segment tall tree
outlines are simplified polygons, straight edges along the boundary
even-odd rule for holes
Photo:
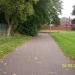
[[[58,16],[61,13],[61,7],[62,7],[61,4],[62,3],[61,0],[40,0],[37,4],[37,6],[35,7],[37,12],[38,11],[38,13],[40,13],[41,16],[40,17],[44,20],[46,21],[47,20],[47,21],[53,20],[56,17],[56,15]],[[39,9],[37,10],[37,9]]]
[[[22,25],[21,25],[18,27],[20,32],[24,34],[24,33],[30,35],[36,35],[38,30],[39,30],[40,26],[46,23],[50,22],[50,20],[55,21],[52,23],[57,23],[58,19],[59,21],[58,15],[60,14],[61,10],[61,0],[39,0],[36,5],[34,4],[33,6],[34,10],[34,14],[32,16],[28,17],[27,21],[24,22],[22,27]]]
[[[5,20],[6,20],[8,26],[7,35],[9,36],[11,32],[11,31],[14,27],[15,26],[17,25],[19,20],[21,21],[19,22],[23,22],[28,18],[26,17],[34,14],[33,4],[37,2],[39,0],[0,0],[0,12],[3,12],[5,16]]]
[[[60,13],[61,9],[61,0],[0,0],[0,13],[1,11],[4,15],[6,22],[8,26],[7,35],[9,36],[13,28],[17,28],[19,27],[23,28],[22,32],[24,32],[22,33],[26,32],[26,27],[28,27],[27,33],[29,31],[29,33],[35,34],[34,33],[36,32],[37,34],[37,31],[40,27],[40,25],[44,25],[43,24],[48,22],[48,21],[53,20],[55,21],[57,17],[58,19],[58,14]],[[20,28],[18,29],[22,30]],[[29,30],[30,29],[30,32]]]
[[[73,7],[72,15],[75,15],[75,4]]]

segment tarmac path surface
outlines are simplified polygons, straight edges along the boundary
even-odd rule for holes
[[[0,60],[0,75],[75,75],[75,65],[72,65],[72,68],[71,65],[69,65],[66,67],[67,64],[71,64],[71,62],[66,56],[65,57],[63,53],[57,44],[53,39],[52,37],[47,34],[49,33],[39,33],[38,36],[34,37],[29,41],[21,46],[17,47],[13,52],[8,54],[9,55],[4,58],[5,59]]]

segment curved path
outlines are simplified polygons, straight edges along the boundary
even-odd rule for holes
[[[64,65],[62,67],[62,64],[65,64],[71,63],[68,58],[65,57],[63,53],[62,53],[60,49],[53,39],[46,33],[39,33],[37,37],[34,37],[29,41],[23,45],[18,47],[19,48],[17,48],[4,59],[0,61],[0,75],[75,75],[75,68],[67,67],[65,69]]]

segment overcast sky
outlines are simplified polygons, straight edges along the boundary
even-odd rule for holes
[[[62,0],[63,2],[63,3],[62,16],[60,17],[69,17],[69,16],[73,17],[71,14],[73,9],[73,5],[75,5],[75,0]]]

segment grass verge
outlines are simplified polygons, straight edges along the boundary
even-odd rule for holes
[[[4,36],[1,36],[0,39],[0,58],[1,58],[6,54],[12,51],[12,49],[13,49],[19,45],[20,45],[25,42],[29,39],[30,39],[30,36],[17,35],[13,36],[7,37]]]
[[[75,32],[73,31],[52,31],[54,32],[50,32],[51,37],[52,36],[62,49],[65,54],[71,58],[75,60]]]

